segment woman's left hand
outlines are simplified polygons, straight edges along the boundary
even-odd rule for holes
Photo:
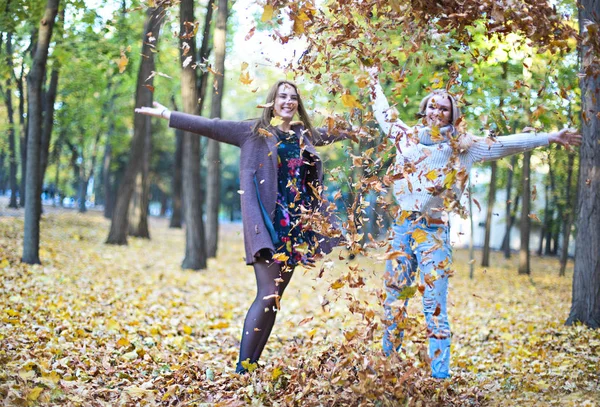
[[[166,119],[169,120],[171,112],[168,108],[157,102],[153,102],[153,107],[147,107],[145,106],[135,109],[135,113]]]
[[[573,146],[577,146],[581,145],[582,141],[582,136],[578,133],[577,129],[571,128],[567,128],[559,131],[551,133],[549,137],[549,142],[559,144],[563,146],[569,150]]]

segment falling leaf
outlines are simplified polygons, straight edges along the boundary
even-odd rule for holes
[[[120,57],[117,63],[119,71],[119,73],[123,73],[125,71],[128,64],[129,60],[125,54],[125,53],[122,52]]]
[[[423,243],[428,240],[427,239],[427,232],[421,229],[416,229],[412,232],[411,236],[414,241],[418,244]]]
[[[242,73],[241,71],[240,77],[239,79],[242,84],[246,85],[250,85],[253,81],[254,80],[250,78],[249,72],[245,71],[243,71]]]
[[[260,108],[269,108],[273,106],[274,106],[274,102],[269,102],[271,103],[261,104],[260,104],[255,107]]]
[[[266,5],[265,5],[261,18],[261,22],[263,22],[263,23],[271,20],[273,16],[274,9],[272,5],[268,4]]]
[[[533,213],[530,213],[528,216],[529,218],[538,222],[541,222],[537,215]]]
[[[432,170],[431,170],[425,175],[428,180],[433,181],[437,179],[438,177],[438,170],[434,169]]]
[[[271,118],[270,123],[271,126],[276,127],[282,124],[283,124],[283,119],[279,116],[273,116],[275,117]]]
[[[353,95],[349,94],[345,94],[341,96],[341,98],[342,102],[345,107],[349,108],[353,108],[364,109],[363,107]]]

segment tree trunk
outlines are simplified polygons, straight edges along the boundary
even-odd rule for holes
[[[138,221],[141,216],[141,198],[143,193],[142,182],[142,175],[140,171],[136,177],[135,184],[132,195],[130,201],[128,213],[128,235],[136,237],[138,233]]]
[[[566,323],[570,325],[576,322],[581,322],[593,328],[600,328],[600,257],[598,248],[600,247],[600,136],[600,82],[598,78],[600,73],[600,55],[592,50],[587,46],[583,46],[581,52],[582,68],[586,75],[580,79],[582,106],[582,129],[583,141],[580,152],[578,211],[575,263],[572,291],[572,303],[570,313]],[[597,21],[600,14],[600,0],[582,0],[579,15],[580,32],[584,38],[591,34],[584,31],[584,21],[589,20]]]
[[[540,240],[537,252],[538,256],[542,256],[544,253],[544,240],[546,240],[546,243],[549,235],[548,231],[550,227],[551,210],[550,209],[550,187],[547,182],[544,186],[544,198],[545,196],[544,214],[542,224],[540,231]],[[546,254],[548,254],[549,245],[547,242],[546,249]]]
[[[183,196],[184,202],[183,207],[186,236],[186,242],[185,257],[182,263],[182,268],[197,270],[206,269],[206,246],[202,213],[200,183],[200,140],[198,136],[188,132],[184,132],[183,139]],[[198,108],[196,86],[196,75],[191,64],[181,70],[181,86],[183,109],[185,113],[198,114]],[[181,50],[181,63],[187,58],[184,54],[184,42],[188,44],[191,55],[195,55],[195,41],[192,34],[189,38],[185,35],[187,31],[185,22],[194,22],[193,0],[183,0],[180,4],[180,17],[181,27],[180,36],[182,45]]]
[[[12,103],[12,95],[13,91],[12,86],[12,72],[13,68],[12,53],[12,33],[8,33],[6,47],[7,58],[6,62],[10,72],[6,81],[5,102],[9,124],[7,132],[8,133],[9,151],[9,180],[11,192],[11,195],[9,203],[9,208],[18,208],[17,196],[18,194],[17,179],[17,174],[16,143],[15,134],[14,115]]]
[[[24,207],[25,205],[26,192],[25,188],[27,167],[27,143],[28,145],[27,136],[27,126],[25,118],[25,102],[23,80],[25,59],[23,59],[20,76],[17,81],[17,85],[19,92],[19,119],[21,132],[19,141],[20,143],[21,167],[21,174],[19,206]]]
[[[469,278],[472,279],[474,278],[474,230],[473,211],[472,200],[473,202],[472,193],[471,183],[469,180],[468,188],[469,210],[469,226],[470,230],[469,243]]]
[[[522,196],[523,200],[522,204],[520,224],[520,234],[521,240],[519,256],[519,262],[518,273],[530,275],[530,255],[529,251],[530,225],[530,220],[529,216],[530,212],[531,187],[530,184],[530,164],[531,152],[525,152],[523,159],[523,185]]]
[[[40,167],[39,171],[40,181],[40,186],[43,187],[43,183],[48,161],[50,142],[52,134],[54,121],[54,107],[57,95],[57,91],[59,75],[59,65],[56,59],[53,63],[50,79],[50,83],[47,90],[45,100],[45,107],[41,140],[40,151]],[[61,11],[58,17],[57,24],[58,25],[62,22],[64,25],[65,11],[65,7],[62,7]]]
[[[112,158],[112,148],[110,142],[110,137],[114,131],[110,130],[107,136],[102,166],[102,174],[104,190],[104,218],[110,219],[112,215],[113,203],[114,199],[113,199],[110,169],[110,166]],[[114,128],[114,124],[112,122],[110,129]]]
[[[572,208],[576,207],[576,205],[569,205],[573,202],[572,191],[572,184],[574,161],[574,155],[570,153],[568,157],[567,174],[567,182],[566,199],[567,205],[566,218],[563,224],[563,231],[562,248],[560,262],[560,268],[559,275],[564,277],[566,270],[566,265],[568,258],[568,253],[569,243],[573,219],[573,212]]]
[[[111,228],[106,243],[123,245],[127,243],[128,221],[128,209],[137,175],[141,168],[147,135],[152,124],[149,116],[135,114],[134,119],[134,133],[131,144],[129,161],[119,187],[111,224]],[[158,41],[160,28],[164,20],[163,7],[148,8],[143,37],[142,58],[137,78],[135,107],[152,106],[153,94],[145,85],[152,85],[152,79],[147,80],[155,69],[154,53],[153,49]],[[155,37],[155,41],[152,45],[147,41],[150,36]]]
[[[494,160],[490,164],[491,169],[491,173],[489,189],[488,202],[486,217],[485,228],[485,233],[483,251],[481,267],[490,267],[490,244],[492,223],[493,211],[493,207],[495,203],[496,188],[497,172],[497,164]]]
[[[29,158],[27,165],[26,192],[29,196],[25,205],[25,218],[22,261],[29,264],[40,264],[39,251],[40,215],[39,210],[41,203],[41,191],[39,179],[40,164],[39,160],[42,125],[42,86],[49,48],[50,41],[58,8],[59,0],[48,0],[43,18],[40,23],[37,45],[30,72],[27,77],[28,84],[27,88],[28,94],[28,131],[27,154]]]
[[[203,63],[209,58],[211,50],[209,46],[210,44],[210,39],[211,25],[213,13],[213,7],[215,0],[208,0],[205,17],[202,41],[198,54],[197,60],[201,63]],[[202,72],[196,77],[197,96],[199,99],[199,114],[202,114],[206,93],[209,75],[208,71]]]
[[[78,188],[78,209],[79,213],[85,213],[87,210],[86,205],[87,187],[88,179],[85,173],[84,158],[82,153],[79,157],[80,164],[79,165]]]
[[[178,129],[176,131],[176,145],[173,176],[172,191],[172,213],[169,228],[181,228],[182,224],[182,157],[183,153],[182,149],[183,137],[183,131]]]
[[[216,257],[218,245],[219,229],[219,215],[221,182],[220,147],[219,142],[212,140],[208,140],[207,151],[207,198],[206,202],[207,218],[206,230],[207,242],[207,253],[208,257]],[[213,89],[211,104],[211,118],[221,117],[222,96],[224,91],[224,69],[228,9],[227,0],[218,0],[218,6],[216,24],[213,37],[214,38],[215,70],[221,74],[215,76],[215,81],[216,85]]]
[[[151,142],[151,129],[148,127],[144,147],[144,151],[141,171],[136,181],[136,189],[137,199],[132,201],[135,206],[135,216],[129,216],[129,235],[142,238],[150,239],[148,223],[148,213],[150,186],[149,178],[150,180],[150,164]]]
[[[512,197],[512,188],[514,172],[514,169],[516,165],[516,157],[514,154],[511,158],[511,166],[509,170],[507,182],[506,193],[506,208],[505,212],[506,226],[505,234],[503,239],[502,248],[505,258],[508,259],[511,257],[510,239],[510,234],[514,221],[514,217],[513,212],[511,208],[512,204],[511,195]],[[518,200],[518,196],[517,194],[516,200]],[[517,205],[515,204],[515,210]]]

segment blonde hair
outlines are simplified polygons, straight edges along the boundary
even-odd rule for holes
[[[417,117],[422,118],[426,116],[426,109],[429,102],[432,97],[437,96],[447,97],[450,101],[451,107],[450,113],[451,112],[450,124],[455,125],[461,116],[461,112],[459,108],[455,98],[450,94],[444,90],[435,90],[424,97],[420,103],[419,108],[419,112],[417,113]]]
[[[298,106],[297,113],[306,130],[308,130],[311,137],[314,137],[316,134],[305,108],[296,84],[287,80],[280,80],[275,83],[272,86],[268,91],[265,104],[271,104],[275,101],[280,85],[287,85],[293,88],[298,95]],[[253,131],[255,134],[259,134],[259,129],[264,129],[269,131],[274,127],[269,123],[273,117],[274,106],[272,104],[271,106],[264,108],[261,116],[257,121],[254,127]]]

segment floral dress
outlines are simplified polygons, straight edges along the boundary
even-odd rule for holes
[[[289,266],[295,266],[299,264],[305,264],[311,260],[315,251],[315,234],[308,225],[301,222],[301,206],[308,210],[311,206],[311,196],[306,180],[306,168],[303,162],[302,153],[297,133],[291,132],[285,132],[277,130],[276,133],[280,141],[278,147],[278,191],[274,222],[274,228],[279,241],[275,245],[276,252],[273,258]]]

